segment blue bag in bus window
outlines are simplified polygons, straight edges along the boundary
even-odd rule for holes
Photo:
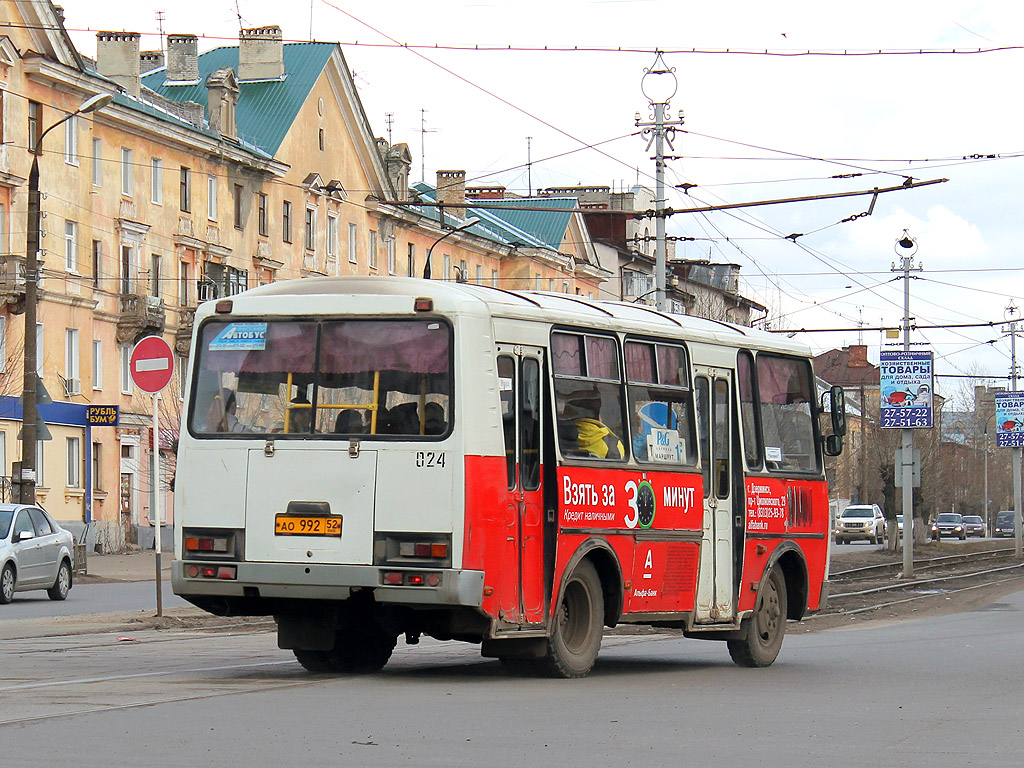
[[[634,454],[641,460],[681,463],[683,459],[682,447],[679,440],[677,418],[669,403],[660,401],[637,402],[635,406],[638,423],[634,431],[633,440]]]

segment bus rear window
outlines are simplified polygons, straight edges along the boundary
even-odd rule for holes
[[[391,435],[429,438],[447,434],[451,420],[451,328],[441,321],[417,320],[333,320],[317,322],[305,320],[207,322],[201,330],[190,414],[190,430],[197,435],[239,436],[273,434],[285,437],[369,437]]]

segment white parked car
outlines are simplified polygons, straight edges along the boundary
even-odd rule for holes
[[[873,545],[884,541],[886,537],[886,523],[883,513],[877,504],[848,506],[843,512],[837,521],[835,531],[835,542],[839,544],[866,538]]]
[[[58,525],[49,514],[37,506],[17,504],[0,504],[0,604],[10,604],[16,592],[40,589],[45,589],[52,600],[65,600],[72,585],[74,543],[72,534]]]

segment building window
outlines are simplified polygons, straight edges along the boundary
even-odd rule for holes
[[[357,264],[357,246],[358,228],[356,224],[350,223],[348,226],[348,258],[350,263]]]
[[[181,306],[189,306],[191,294],[191,287],[189,275],[189,263],[183,261],[179,263],[179,302]]]
[[[73,115],[65,121],[65,162],[76,166],[79,164],[78,153],[78,119],[77,115]]]
[[[66,329],[66,354],[65,369],[66,389],[68,396],[81,394],[79,356],[79,329]]]
[[[5,373],[7,370],[6,343],[6,317],[0,315],[0,373]],[[0,467],[0,472],[2,472],[2,467]]]
[[[327,219],[326,246],[326,250],[327,258],[331,259],[335,259],[337,255],[338,219],[336,215],[328,214]]]
[[[98,138],[93,138],[92,143],[92,182],[93,186],[102,187],[102,141]]]
[[[67,466],[67,474],[66,487],[76,489],[81,487],[81,472],[80,468],[81,456],[81,442],[79,437],[66,437],[66,444]]]
[[[407,262],[408,276],[413,277],[416,275],[415,257],[415,247],[413,243],[407,243]],[[391,271],[394,274],[393,264]]]
[[[499,284],[498,271],[493,269],[492,268],[491,275],[491,288],[498,288]]]
[[[121,294],[128,295],[135,293],[134,280],[137,272],[135,248],[131,245],[125,244],[121,244],[121,260],[120,264],[121,274]]]
[[[92,345],[92,388],[95,390],[101,390],[103,385],[103,356],[102,351],[103,349],[102,340],[94,339]]]
[[[446,281],[450,281],[451,277],[451,259],[450,254],[443,254],[443,279]]]
[[[550,292],[554,292],[555,288],[554,287],[554,279],[549,277],[548,282],[548,291]]]
[[[77,224],[72,221],[65,221],[65,251],[66,271],[73,273],[78,273],[76,242],[77,240]]]
[[[179,207],[182,212],[191,212],[191,170],[183,165],[180,169],[179,192]]]
[[[374,230],[370,230],[368,240],[368,267],[375,270],[377,266],[377,232]]]
[[[482,265],[476,265],[476,279],[475,281],[477,285],[483,285],[483,269]]]
[[[92,442],[92,483],[95,491],[102,491],[104,486],[102,478],[102,444],[99,442]]]
[[[541,276],[538,272],[535,276],[535,290],[539,292],[542,290],[541,283]]]
[[[151,259],[151,295],[157,297],[161,297],[161,284],[160,280],[161,266],[161,256],[157,254],[152,254]]]
[[[122,194],[131,197],[134,191],[133,150],[121,147],[121,190]]]
[[[38,102],[29,100],[28,105],[28,149],[30,153],[39,154],[38,140],[39,138],[39,128],[41,120],[42,105]]]
[[[305,210],[305,229],[304,246],[307,251],[315,251],[316,237],[316,209],[307,207]]]
[[[292,204],[288,201],[283,201],[282,214],[282,238],[284,243],[292,243]]]
[[[465,259],[460,259],[459,269],[458,273],[456,277],[457,281],[464,282],[468,281],[468,267],[467,263]]]
[[[122,394],[132,394],[132,384],[130,368],[131,348],[126,345],[119,345],[120,367],[120,390]]]
[[[153,203],[162,205],[162,160],[159,158],[151,158],[151,199]]]
[[[208,175],[208,220],[213,221],[217,221],[218,207],[218,185],[216,176]]]
[[[37,373],[41,376],[43,375],[44,349],[44,327],[42,322],[37,322],[36,356]]]
[[[258,203],[258,233],[262,236],[268,236],[269,232],[268,215],[268,202],[267,195],[263,193],[258,193],[257,197]]]
[[[325,132],[323,128],[320,128],[318,135],[319,149],[321,152],[325,150]]]
[[[44,471],[45,441],[37,440],[36,449],[36,483],[37,487],[46,487]]]
[[[243,186],[236,183],[233,187],[233,200],[234,222],[234,227],[239,230],[244,229],[243,206]]]

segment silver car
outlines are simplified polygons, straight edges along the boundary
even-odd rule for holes
[[[16,592],[40,589],[45,589],[52,600],[65,600],[72,586],[73,537],[70,532],[60,527],[49,514],[37,506],[18,504],[0,504],[0,604],[10,604]]]

